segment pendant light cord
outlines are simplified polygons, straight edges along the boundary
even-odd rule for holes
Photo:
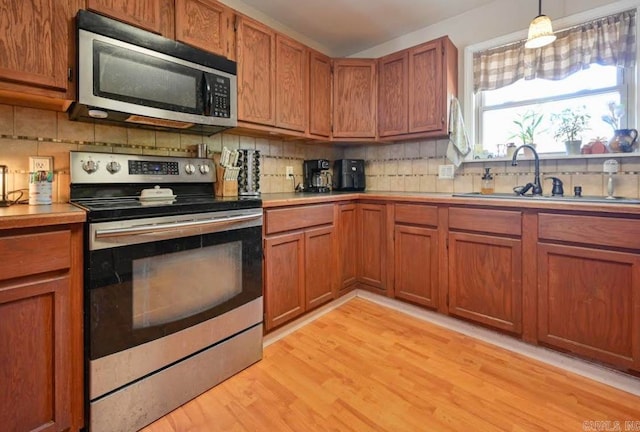
[[[539,0],[539,14],[538,16],[542,15],[541,7],[542,3],[542,0]]]

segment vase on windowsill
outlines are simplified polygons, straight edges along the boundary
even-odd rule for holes
[[[612,152],[621,152],[628,153],[632,152],[637,151],[638,146],[637,141],[638,135],[638,131],[635,129],[615,129],[614,132],[614,136],[610,139],[609,144],[609,150]]]

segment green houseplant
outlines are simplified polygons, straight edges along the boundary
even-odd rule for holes
[[[514,130],[509,138],[517,138],[521,140],[522,144],[534,144],[536,133],[541,132],[539,128],[543,119],[544,115],[532,109],[519,113],[512,122],[516,127],[515,132]]]
[[[582,132],[588,128],[591,117],[586,111],[586,106],[578,108],[567,108],[558,113],[552,114],[551,119],[554,126],[554,138],[557,140],[563,140],[565,144],[567,154],[580,154],[580,149],[582,142]]]

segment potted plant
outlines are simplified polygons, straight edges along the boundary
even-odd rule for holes
[[[529,144],[535,148],[535,134],[543,131],[539,129],[545,115],[532,109],[530,109],[518,114],[516,118],[512,121],[516,128],[508,139],[517,138],[524,144]],[[532,153],[525,147],[525,154],[532,157]]]
[[[580,154],[580,150],[582,142],[582,132],[588,128],[591,117],[586,111],[585,106],[575,109],[567,108],[558,113],[552,114],[551,119],[554,126],[554,138],[557,140],[563,140],[565,144],[567,154],[574,155]]]

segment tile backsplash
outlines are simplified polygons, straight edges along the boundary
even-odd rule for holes
[[[70,121],[66,113],[0,104],[0,164],[8,165],[8,191],[23,190],[23,199],[28,198],[28,156],[51,156],[54,160],[53,202],[66,202],[69,198],[69,152],[74,150],[98,152],[109,152],[150,155],[195,156],[197,144],[206,143],[211,152],[220,152],[223,146],[233,149],[240,148],[261,150],[262,160],[261,189],[264,193],[293,191],[296,184],[302,181],[302,161],[306,159],[324,158],[334,160],[342,157],[343,151],[340,147],[305,143],[301,141],[288,141],[250,137],[227,133],[218,134],[210,137],[170,132],[158,132],[140,129]],[[294,166],[295,181],[285,178],[285,166]],[[10,199],[19,198],[16,193]]]
[[[207,137],[169,132],[157,132],[138,129],[70,121],[65,113],[0,104],[0,163],[9,166],[8,190],[24,190],[23,199],[27,198],[29,156],[53,156],[54,162],[53,200],[57,202],[66,202],[69,198],[69,151],[76,150],[154,155],[195,156],[197,144],[207,143],[211,152],[220,152],[222,147],[258,149],[262,156],[261,189],[264,193],[293,191],[296,184],[302,181],[302,160],[322,158],[332,160],[343,158],[365,159],[367,191],[442,192],[446,193],[479,191],[481,175],[488,166],[494,174],[496,192],[511,192],[513,187],[531,181],[533,177],[533,161],[522,161],[515,168],[505,161],[474,162],[463,164],[457,171],[454,180],[442,180],[438,178],[438,165],[449,163],[446,157],[447,140],[427,140],[391,144],[323,145],[298,141],[257,138],[227,133]],[[574,186],[582,186],[584,195],[606,195],[606,178],[602,173],[603,158],[591,159],[562,159],[541,161],[542,177],[555,176],[561,178],[564,183],[566,195],[572,193]],[[619,173],[615,175],[615,195],[640,199],[640,152],[637,157],[610,157],[619,161]],[[294,166],[295,182],[285,177],[285,166]],[[543,187],[546,192],[551,191],[551,180],[543,180]]]
[[[523,185],[533,180],[534,172],[534,162],[529,160],[519,161],[518,166],[511,166],[510,161],[482,161],[466,163],[456,169],[454,180],[443,180],[438,178],[438,165],[451,163],[446,159],[447,139],[413,142],[345,148],[344,157],[365,159],[367,190],[402,192],[434,192],[451,193],[480,192],[481,178],[485,168],[491,168],[495,181],[495,192],[511,193],[515,186]],[[616,159],[619,164],[619,172],[614,177],[614,195],[631,198],[640,198],[640,152],[632,156],[619,157],[620,154],[610,154],[603,158],[566,159],[562,158],[543,160],[539,163],[544,193],[551,193],[552,182],[543,178],[553,176],[563,180],[565,195],[573,194],[573,186],[581,186],[584,195],[607,196],[607,176],[602,173],[604,159]]]

